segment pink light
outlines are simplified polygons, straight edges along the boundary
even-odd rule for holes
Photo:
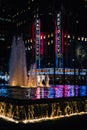
[[[40,36],[41,40],[40,41],[40,53],[43,57],[44,49],[44,35],[41,31]]]

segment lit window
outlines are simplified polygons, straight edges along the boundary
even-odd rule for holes
[[[41,41],[43,39],[42,35],[41,37]]]
[[[28,38],[28,42],[29,44],[29,40]]]
[[[80,40],[80,37],[78,37],[78,40]]]
[[[87,38],[85,38],[85,41],[87,41]]]
[[[50,15],[53,13],[49,12],[49,16]]]
[[[57,22],[57,25],[60,25],[60,22]]]
[[[70,38],[70,35],[66,36],[69,38]]]
[[[81,37],[82,42],[84,39],[84,37]]]
[[[32,44],[32,39],[30,41]]]
[[[53,40],[51,40],[51,44],[53,44]]]
[[[48,34],[48,39],[50,36],[50,34]]]
[[[58,21],[60,21],[60,18],[58,18]]]
[[[66,35],[63,36],[66,38]]]
[[[60,17],[60,14],[57,14],[57,17]]]
[[[39,15],[37,13],[37,19]]]
[[[44,36],[44,39],[46,39],[46,36]]]
[[[24,49],[27,50],[27,48]]]
[[[67,44],[65,41],[65,46]]]
[[[37,23],[39,23],[39,20],[37,20]]]
[[[51,37],[53,37],[53,33],[52,32]]]
[[[50,45],[50,42],[48,42],[48,45]]]
[[[0,41],[5,41],[5,39],[4,38],[0,38]]]
[[[18,15],[19,15],[18,11],[17,14]]]
[[[25,44],[27,44],[27,40],[25,40]]]
[[[73,36],[73,39],[75,39],[75,36]]]
[[[11,48],[9,45],[8,48]]]
[[[28,8],[30,11],[30,6]]]
[[[30,47],[28,47],[28,50],[30,50]]]

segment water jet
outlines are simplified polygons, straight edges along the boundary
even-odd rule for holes
[[[22,38],[22,36],[17,38],[14,36],[12,44],[11,54],[10,58],[9,69],[9,85],[12,86],[18,86],[27,88],[28,87],[38,87],[38,85],[41,87],[50,87],[49,82],[49,77],[47,74],[45,77],[46,81],[44,82],[46,82],[44,86],[42,83],[42,79],[40,74],[39,78],[40,76],[40,82],[38,82],[38,78],[37,71],[36,73],[37,68],[35,63],[31,65],[29,73],[29,77],[28,75],[27,68],[26,55],[24,42]]]

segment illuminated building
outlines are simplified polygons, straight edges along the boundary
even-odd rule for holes
[[[47,67],[47,69],[55,68],[57,74],[57,71],[58,70],[59,72],[58,73],[63,73],[65,74],[70,72],[75,70],[76,68],[79,72],[82,69],[86,69],[86,60],[87,62],[86,56],[86,51],[82,48],[87,48],[87,44],[86,46],[87,41],[86,28],[87,18],[86,14],[87,6],[87,2],[86,0],[80,1],[82,0],[77,0],[75,4],[73,1],[67,0],[67,2],[63,0],[63,1],[58,0],[52,1],[54,0],[43,0],[45,1],[37,0],[20,0],[17,2],[9,0],[5,2],[3,2],[2,8],[2,12],[3,10],[5,5],[5,12],[10,15],[10,17],[12,26],[8,25],[7,31],[9,32],[7,37],[7,40],[9,35],[9,40],[14,34],[19,36],[22,32],[26,48],[27,58],[27,66],[29,70],[30,65],[35,62],[37,63],[37,67],[38,69],[45,68],[45,72]],[[7,47],[7,48],[11,47],[11,41],[7,41],[8,42]],[[61,70],[61,68],[64,68],[65,72],[59,70]],[[77,46],[81,45],[81,48],[77,48],[79,47]],[[6,20],[6,16],[4,15],[4,16]],[[78,58],[83,57],[80,59]]]

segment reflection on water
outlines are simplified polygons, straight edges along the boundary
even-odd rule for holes
[[[57,86],[52,86],[48,88],[46,87],[29,88],[19,88],[15,87],[3,86],[0,87],[0,96],[9,97],[9,98],[22,99],[31,99],[35,100],[37,99],[41,99],[46,98],[44,99],[53,98],[59,98],[74,97],[83,96],[87,96],[87,86],[70,85],[55,85]]]

